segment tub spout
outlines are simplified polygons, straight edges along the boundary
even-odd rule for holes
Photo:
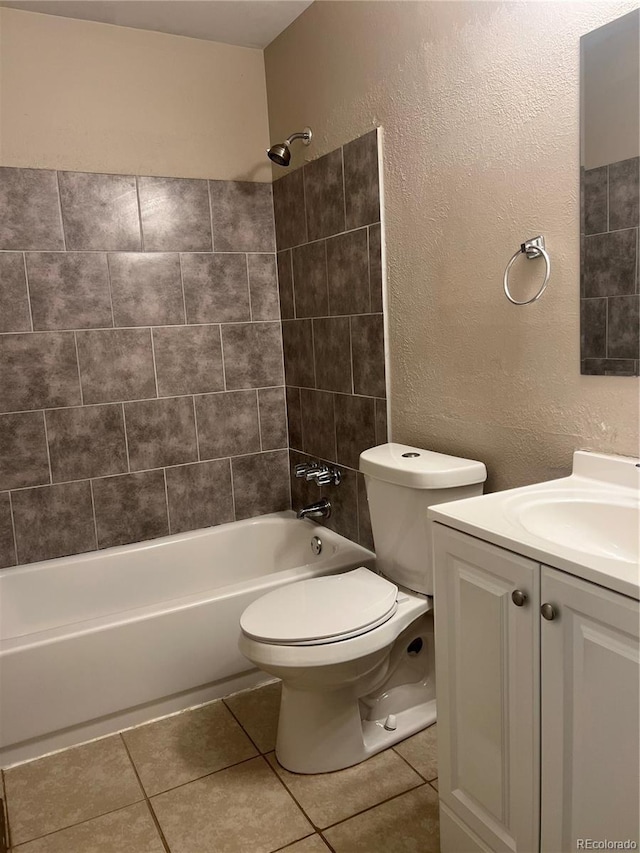
[[[330,502],[327,498],[323,498],[318,501],[307,506],[301,509],[297,512],[297,519],[312,518],[329,518],[331,514],[331,506]]]

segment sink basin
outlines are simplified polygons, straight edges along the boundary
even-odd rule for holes
[[[635,500],[622,497],[618,494],[580,494],[572,490],[564,492],[558,490],[513,496],[504,509],[510,518],[531,534],[545,540],[580,552],[594,554],[633,564],[639,561],[640,519],[640,506]]]
[[[431,519],[528,558],[540,564],[550,566],[640,601],[640,458],[617,456],[586,451],[575,451],[571,476],[429,507],[428,515]]]

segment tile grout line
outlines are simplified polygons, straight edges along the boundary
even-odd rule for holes
[[[370,226],[367,226],[366,230],[367,254],[368,280],[369,304],[370,313],[373,313],[372,308],[373,304],[372,293],[371,270],[371,257],[370,234]]]
[[[233,515],[234,521],[237,520],[237,516],[235,495],[234,480],[232,458],[228,456],[228,464],[230,476],[231,492],[232,503],[233,511]]]
[[[16,566],[20,565],[18,552],[17,539],[15,528],[15,524],[14,511],[12,499],[12,492],[8,490],[9,505],[14,547],[14,553],[16,562]]]
[[[17,845],[11,846],[8,853],[15,853],[19,846],[30,844],[76,827],[88,824],[95,820],[112,815],[125,810],[135,805],[145,802],[144,793],[142,798],[126,805],[97,814],[92,817],[81,820],[77,822],[54,830],[21,842]],[[69,747],[58,752],[62,752],[74,747]],[[24,762],[17,766],[21,766],[31,762]],[[167,853],[171,853],[171,851],[167,849]],[[39,759],[33,759],[34,761]],[[11,830],[9,826],[10,834]]]
[[[152,256],[162,254],[214,255],[218,256],[225,255],[242,255],[247,254],[251,255],[272,254],[274,252],[262,251],[219,251],[199,250],[195,251],[171,250],[164,249],[154,250],[147,249],[143,250],[119,249],[114,250],[108,249],[43,249],[21,248],[6,248],[0,250],[0,255],[14,253],[47,254],[79,254],[83,255],[104,254],[132,254],[138,256]],[[366,226],[358,226],[357,230]],[[315,242],[326,238],[318,238]],[[281,252],[288,251],[285,247]],[[306,245],[302,243],[295,247]],[[374,225],[378,223],[370,223]]]
[[[254,323],[252,300],[252,295],[250,279],[249,260],[248,253],[245,253],[245,261],[247,281],[247,287],[249,306],[250,321],[248,322]]]
[[[107,276],[110,301],[111,312],[112,320],[112,326],[114,329],[117,328],[115,322],[115,315],[113,305],[113,295],[111,275],[111,269],[109,259],[109,255],[113,253],[106,252]]]
[[[264,756],[258,745],[252,737],[239,718],[225,700],[236,694],[232,694],[228,697],[222,697],[221,701],[229,712],[238,725],[248,738],[257,751],[259,756]],[[258,688],[253,688],[246,692],[253,692],[254,689],[260,689]],[[245,760],[251,760],[250,758]],[[258,756],[253,756],[254,758]]]
[[[134,178],[135,183],[137,207],[139,231],[140,243],[140,250],[143,254],[145,250],[144,234],[142,221],[141,204],[140,197],[139,176],[135,175]]]
[[[124,435],[125,447],[127,462],[127,473],[131,473],[131,469],[128,439],[126,421],[126,417],[125,406],[124,402],[120,403],[122,413],[123,423],[123,431]]]
[[[289,850],[296,845],[302,842],[319,834],[319,830],[314,830],[314,831],[303,837],[287,843],[286,845],[277,848],[269,853],[286,853],[287,850]],[[334,849],[330,848],[332,850]]]
[[[153,366],[155,387],[156,394],[155,398],[150,399],[160,399],[159,393],[157,373],[156,359],[155,354],[155,348],[153,335],[153,331],[152,327],[149,327],[149,334],[151,345],[152,362]]]
[[[355,382],[354,373],[355,375],[353,360],[353,341],[352,318],[350,315],[348,319],[349,325],[349,338],[350,360],[351,384],[351,396],[356,396],[355,389]]]
[[[429,785],[423,777],[416,773],[420,780],[417,784],[413,784],[406,789],[390,796],[372,805],[357,811],[352,814],[325,827],[321,827],[314,822],[277,772],[266,758],[264,754],[263,756],[267,764],[283,786],[292,799],[293,799],[317,832],[323,836],[326,831],[346,822],[357,816],[364,814],[376,808],[394,800],[410,792]],[[273,752],[274,758],[275,760],[275,752]]]
[[[172,853],[162,830],[156,815],[138,772],[137,768],[130,753],[128,746],[122,732],[118,732],[120,739],[131,765],[143,795],[149,813],[158,833],[166,853]]]
[[[266,755],[262,755],[263,758],[268,767],[290,798],[296,805],[312,827],[313,827],[314,833],[322,831],[309,816],[296,797],[291,791],[271,763],[267,760]],[[276,762],[275,749],[270,751],[268,754],[273,754],[274,759]]]
[[[396,755],[422,779],[426,784],[430,781],[412,765],[401,753],[396,750],[394,744],[391,748]]]
[[[151,473],[164,470],[202,464],[207,462],[248,458],[269,453],[280,453],[290,450],[285,446],[270,449],[266,451],[253,451],[249,453],[237,454],[231,456],[227,455],[164,465],[153,468],[145,468],[87,477],[82,477],[75,480],[65,480],[53,483],[42,483],[37,485],[16,487],[12,489],[2,489],[1,492],[13,493],[42,488],[50,488],[54,486],[101,480],[111,478],[128,476],[134,474]]]
[[[224,348],[222,332],[222,325],[218,324],[220,347],[222,367],[223,389],[225,392],[229,390],[227,386],[226,370],[226,366],[224,352]]]
[[[80,396],[80,407],[84,407],[84,395],[82,385],[80,366],[79,353],[78,349],[77,334],[75,330],[73,333],[76,359],[76,363],[79,386]]]
[[[283,321],[279,318],[268,319],[219,321],[196,323],[170,323],[154,325],[146,324],[130,326],[121,325],[79,328],[64,328],[42,329],[30,331],[10,331],[0,332],[0,336],[22,335],[69,334],[76,332],[92,332],[96,333],[118,331],[140,331],[158,329],[175,328],[179,329],[197,327],[226,326],[241,326],[275,324]],[[331,319],[338,316],[351,316],[349,315],[334,315],[332,316],[317,317],[317,319]],[[289,318],[283,322],[291,322],[295,319],[314,319],[310,318]],[[368,312],[376,315],[383,312]],[[369,316],[366,313],[358,316]]]
[[[29,282],[27,266],[26,252],[22,253],[25,279],[25,283],[30,322],[31,327],[30,331],[32,334],[35,330],[34,327]],[[28,334],[28,332],[24,332],[21,334]],[[11,332],[2,334],[12,334]]]
[[[606,222],[607,232],[609,231],[610,225],[610,201],[609,197],[610,193],[610,185],[609,166],[607,163],[606,170],[607,179],[606,194],[607,209],[606,212]]]
[[[344,145],[340,146],[341,156],[342,185],[343,195],[343,204],[344,222],[345,228],[343,233],[346,233],[347,229],[347,221],[346,198],[346,185],[345,168]]]
[[[605,236],[608,234],[612,234],[623,233],[621,232],[636,230],[637,226],[629,226],[622,228],[614,229],[610,230],[591,233],[586,233],[583,235],[586,240],[592,237],[601,236]]]
[[[329,830],[341,825],[356,817],[361,816],[373,810],[421,788],[430,787],[428,782],[424,781],[421,776],[421,781],[417,784],[413,785],[407,789],[390,796],[373,805],[367,807],[347,817],[335,822],[324,828],[319,830],[320,833],[324,833]]]
[[[198,423],[197,414],[195,400],[195,395],[191,395],[192,399],[194,419],[195,434],[196,438],[197,460],[199,462],[203,461],[201,458]]]
[[[89,480],[90,491],[91,501],[92,514],[94,526],[95,544],[95,549],[96,551],[100,550],[97,527],[97,518],[95,508],[95,501],[93,488],[93,484],[91,480]]]
[[[260,449],[261,452],[264,452],[262,429],[260,405],[260,401],[259,396],[258,389],[255,389],[256,401],[256,407],[258,426]]]
[[[171,524],[169,508],[168,489],[167,483],[166,468],[162,468],[165,498],[165,503],[167,520],[168,528],[168,534],[171,535]]]
[[[296,244],[292,246],[283,247],[279,252],[290,251],[296,249],[305,247],[313,243],[317,243],[323,240],[329,240],[359,231],[380,224],[380,220],[377,221],[366,223],[353,228],[347,229],[322,237],[311,240],[307,240],[301,243]],[[630,230],[630,228],[625,229],[619,229],[622,230]]]
[[[67,252],[68,249],[64,224],[64,220],[62,206],[60,187],[60,171],[56,169],[56,186],[61,229],[63,245],[63,252]]]
[[[50,481],[49,482],[52,486],[54,482],[52,474],[52,468],[51,463],[49,442],[46,418],[46,412],[42,409],[44,432],[47,455]],[[46,483],[41,485],[47,485]]]
[[[207,185],[208,202],[209,212],[209,221],[211,232],[211,242],[212,248],[211,253],[214,254],[215,252],[214,224],[213,209],[213,205],[211,193],[211,179],[206,179]]]
[[[184,279],[182,259],[182,253],[178,253],[180,273],[181,286],[182,294],[183,308],[184,322],[185,326],[190,325],[187,318],[186,299],[184,283]]]

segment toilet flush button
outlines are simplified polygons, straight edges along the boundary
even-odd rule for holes
[[[397,728],[397,722],[396,715],[390,714],[386,719],[384,726],[385,730],[390,731],[395,731]]]

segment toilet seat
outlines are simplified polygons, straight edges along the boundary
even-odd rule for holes
[[[251,604],[241,616],[241,627],[244,635],[256,641],[275,645],[304,646],[332,643],[356,637],[383,624],[393,616],[397,609],[398,589],[396,585],[366,568],[362,567],[341,574],[314,578],[287,585],[267,594]]]

